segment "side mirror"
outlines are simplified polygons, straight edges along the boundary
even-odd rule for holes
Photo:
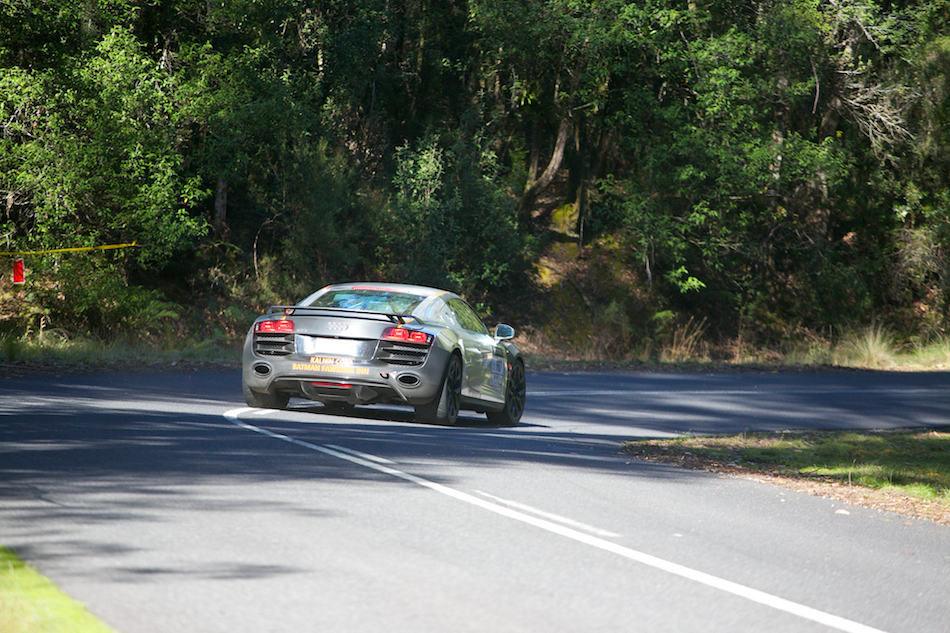
[[[508,325],[504,324],[497,324],[494,329],[494,338],[499,341],[503,340],[507,340],[511,339],[515,337],[515,332],[514,328]]]

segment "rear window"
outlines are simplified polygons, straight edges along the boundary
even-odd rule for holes
[[[425,297],[419,295],[375,289],[343,289],[339,290],[332,290],[315,298],[310,302],[302,305],[313,307],[323,307],[380,312],[394,314],[410,314],[422,302]]]

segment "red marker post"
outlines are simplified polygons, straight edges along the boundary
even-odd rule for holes
[[[24,261],[21,257],[13,260],[13,284],[25,284],[25,276]]]
[[[137,240],[131,243],[123,244],[114,244],[98,246],[66,248],[62,248],[46,250],[28,251],[0,252],[0,257],[14,257],[13,283],[17,285],[25,283],[25,276],[24,261],[21,255],[33,255],[87,251],[122,249],[136,246]]]

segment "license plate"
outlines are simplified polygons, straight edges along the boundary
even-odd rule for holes
[[[376,343],[352,339],[342,339],[301,335],[296,335],[296,348],[297,354],[311,356],[342,356],[354,358],[371,358]]]

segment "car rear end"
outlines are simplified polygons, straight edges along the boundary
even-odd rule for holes
[[[283,394],[327,402],[342,402],[353,404],[392,402],[415,404],[426,402],[434,398],[441,384],[441,375],[448,358],[448,351],[439,339],[442,328],[424,325],[410,314],[318,306],[276,306],[256,320],[248,333],[244,348],[243,377],[245,387],[260,394]]]

